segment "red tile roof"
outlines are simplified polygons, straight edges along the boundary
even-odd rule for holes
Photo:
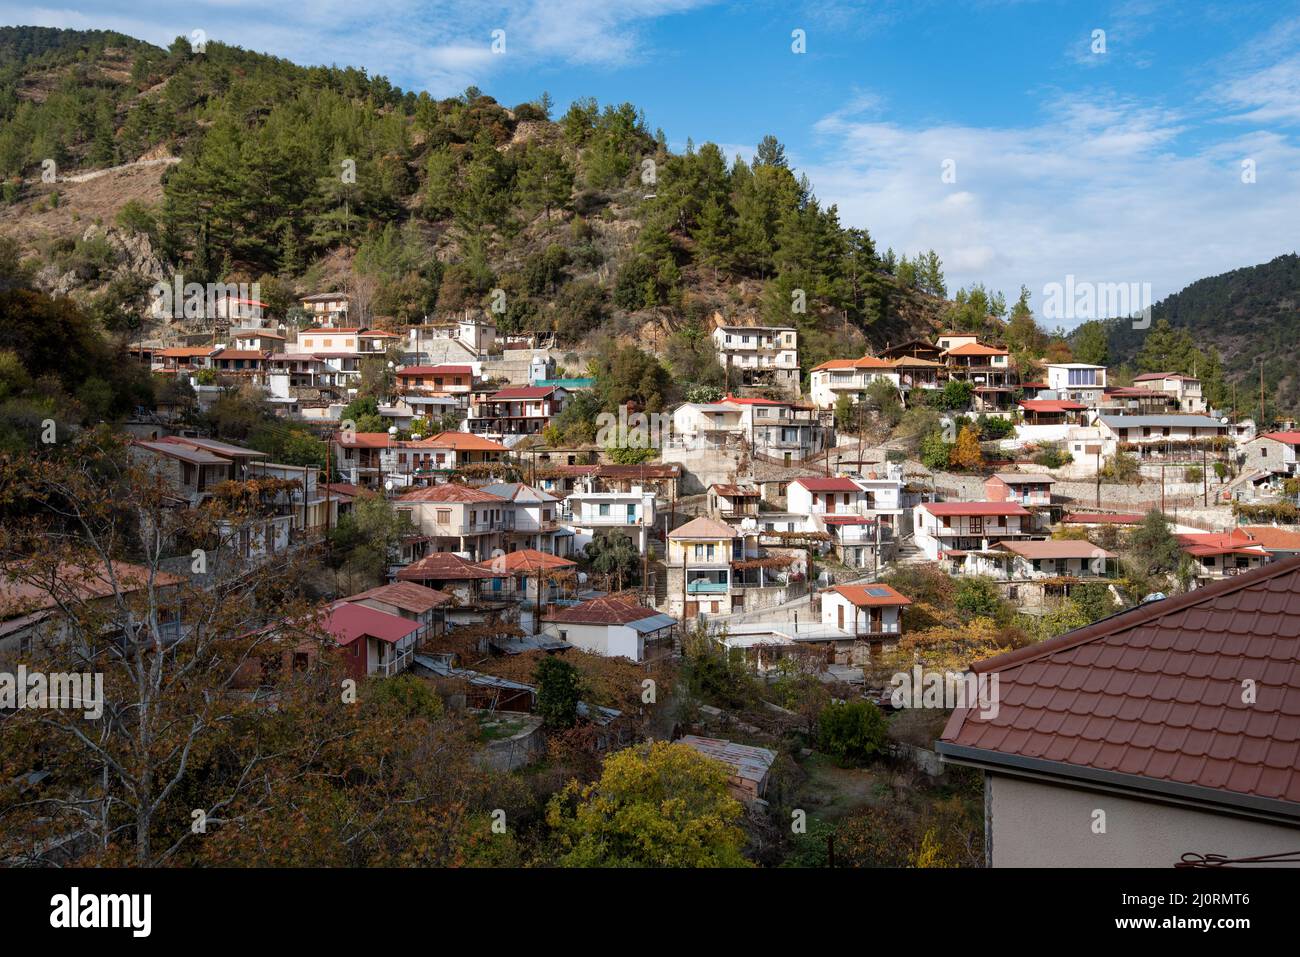
[[[1114,524],[1131,525],[1141,524],[1144,519],[1144,515],[1140,513],[1100,513],[1073,512],[1067,514],[1062,518],[1062,522],[1068,524]]]
[[[1181,534],[1176,536],[1181,547],[1187,554],[1197,557],[1228,554],[1255,555],[1264,555],[1266,550],[1260,545],[1253,542],[1248,534],[1239,528],[1231,532],[1223,533],[1199,533]]]
[[[626,624],[659,615],[656,610],[640,604],[634,594],[618,593],[586,601],[573,606],[555,608],[543,614],[543,620],[575,624]]]
[[[982,356],[1007,355],[1009,350],[977,343],[970,343],[947,350],[947,355],[966,356]]]
[[[1242,526],[1241,530],[1247,533],[1253,542],[1257,542],[1269,550],[1292,551],[1300,551],[1300,531],[1287,530],[1273,526]]]
[[[1057,638],[976,664],[973,672],[998,674],[997,715],[982,715],[979,706],[955,710],[937,746],[946,757],[994,767],[1003,766],[1225,805],[1300,817],[1300,557],[1273,564],[1172,598],[1150,602]],[[1246,680],[1254,681],[1257,697],[1248,704],[1242,691]]]
[[[695,518],[669,533],[668,537],[672,540],[694,539],[711,540],[729,539],[739,537],[739,533],[731,526],[704,516]]]
[[[888,585],[874,583],[869,585],[838,585],[828,590],[839,593],[857,607],[882,606],[902,606],[911,604],[911,600],[905,597]]]
[[[217,352],[211,357],[215,360],[220,360],[224,359],[233,360],[243,360],[264,359],[269,357],[269,353],[251,350],[239,350],[226,348]]]
[[[1050,412],[1084,411],[1088,407],[1080,403],[1064,400],[1047,400],[1035,399],[1020,401],[1019,406],[1027,411]]]
[[[473,371],[472,366],[460,365],[441,365],[435,366],[420,365],[405,367],[397,372],[398,377],[425,375],[472,375]]]
[[[815,478],[801,477],[794,480],[789,484],[797,484],[812,492],[861,492],[860,488],[851,480],[847,478]]]
[[[400,447],[402,443],[385,432],[354,432],[350,434],[346,432],[337,432],[334,440],[341,446],[347,448],[377,448]]]
[[[464,558],[449,552],[442,552],[429,555],[398,571],[396,578],[403,581],[444,581],[446,582],[493,578],[493,574]]]
[[[532,387],[515,387],[498,390],[488,397],[488,401],[507,400],[523,400],[544,398],[556,392],[554,387],[530,386]]]
[[[520,549],[479,563],[479,567],[489,570],[496,575],[531,574],[540,571],[551,571],[568,568],[576,567],[576,563],[571,560],[534,549]]]
[[[1300,445],[1300,431],[1276,431],[1264,433],[1261,437],[1270,439],[1290,445]]]
[[[920,506],[935,516],[967,516],[1008,515],[1028,516],[1029,512],[1018,504],[1007,502],[934,502],[924,503]]]
[[[475,434],[457,431],[444,431],[428,438],[410,443],[413,448],[449,448],[461,451],[492,451],[505,452],[509,451],[505,446],[495,441]]]
[[[415,614],[420,614],[447,603],[452,600],[452,596],[440,591],[420,585],[410,581],[402,581],[378,587],[348,597],[342,600],[350,602],[360,602],[366,600],[373,600],[382,602]]]

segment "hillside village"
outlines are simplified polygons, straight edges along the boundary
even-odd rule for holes
[[[715,146],[673,157],[636,116],[574,104],[567,145],[550,148],[549,103],[506,111],[478,92],[441,104],[373,90],[393,156],[403,108],[445,153],[418,156],[427,179],[356,200],[379,225],[353,237],[330,208],[292,214],[274,236],[250,208],[198,230],[190,220],[211,196],[212,143],[173,159],[162,207],[93,225],[72,243],[27,235],[0,243],[0,511],[0,666],[109,669],[110,743],[85,742],[66,722],[26,726],[2,747],[0,805],[16,808],[0,845],[5,864],[568,866],[1048,866],[1064,841],[1081,866],[1172,866],[1186,854],[1270,855],[1286,849],[1300,816],[1291,681],[1300,635],[1300,427],[1264,388],[1225,379],[1217,354],[1161,318],[1136,356],[1111,362],[1100,323],[1074,335],[1040,329],[1025,289],[1013,307],[980,286],[948,295],[937,256],[879,254],[864,230],[844,230],[789,169],[774,137],[729,170]],[[626,775],[685,782],[708,808],[706,838],[648,850],[590,817]],[[1113,814],[1144,833],[1122,848],[1063,837],[1100,776],[1116,794]],[[518,147],[517,175],[542,196],[524,212],[450,209]],[[777,206],[762,250],[724,255],[740,238],[716,232],[760,193]],[[138,81],[200,73],[179,49],[141,54]],[[52,212],[74,191],[13,177],[12,202]],[[1263,718],[1208,685],[1210,675],[1265,685]],[[668,170],[652,195],[631,161],[644,152]],[[77,278],[89,249],[106,260],[93,288]],[[190,833],[187,801],[208,810],[214,832]],[[133,721],[152,721],[161,744],[141,746]],[[455,125],[492,127],[496,144]]]

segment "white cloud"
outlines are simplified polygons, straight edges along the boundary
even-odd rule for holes
[[[377,0],[361,4],[352,0],[315,0],[272,6],[252,0],[202,0],[179,7],[154,0],[142,0],[125,16],[119,3],[91,0],[72,6],[31,7],[0,0],[0,22],[82,29],[112,29],[162,45],[199,27],[212,39],[290,59],[298,63],[354,66],[389,77],[404,87],[429,90],[435,96],[455,95],[471,84],[486,87],[499,71],[555,62],[615,68],[649,56],[643,33],[644,27],[656,19],[709,5],[718,0],[528,0],[487,0],[470,4],[444,0]],[[492,53],[493,30],[505,30],[505,54]]]
[[[838,204],[843,223],[870,228],[878,246],[909,254],[934,248],[944,261],[950,290],[979,280],[1012,296],[1023,282],[1041,306],[1043,286],[1070,276],[1093,282],[1149,282],[1159,298],[1200,277],[1267,260],[1296,248],[1296,201],[1300,194],[1300,149],[1279,134],[1257,133],[1222,139],[1194,151],[1174,152],[1175,143],[1195,122],[1184,114],[1131,101],[1104,97],[1061,96],[1051,103],[1043,121],[1022,128],[984,128],[960,125],[915,127],[884,120],[854,120],[834,111],[814,125],[822,147],[819,161],[802,163],[823,202]],[[1257,183],[1241,183],[1240,162],[1247,157],[1256,160]],[[946,158],[956,162],[956,183],[944,183],[941,176]]]

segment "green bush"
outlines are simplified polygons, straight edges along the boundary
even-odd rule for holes
[[[818,721],[818,747],[833,757],[842,765],[859,764],[880,753],[885,748],[888,728],[886,720],[880,710],[872,702],[860,701],[834,702],[823,708]]]
[[[1035,464],[1048,468],[1059,468],[1073,461],[1072,455],[1058,444],[1044,447],[1038,451],[1033,460]]]

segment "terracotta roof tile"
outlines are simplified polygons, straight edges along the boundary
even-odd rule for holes
[[[1126,776],[1119,783],[1137,789],[1184,789],[1178,793],[1213,804],[1236,804],[1300,818],[1300,557],[1275,563],[1173,598],[1152,602],[1043,643],[976,664],[973,671],[999,675],[998,714],[985,718],[977,708],[955,711],[938,745],[946,755],[991,766],[1030,759],[1052,762],[1035,768],[1067,778],[1104,770]],[[1242,702],[1243,680],[1256,682],[1256,703]]]

